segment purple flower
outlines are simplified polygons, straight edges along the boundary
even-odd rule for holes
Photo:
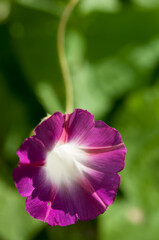
[[[42,221],[46,222],[52,226],[57,225],[63,226],[73,224],[79,219],[83,221],[92,219],[105,212],[108,206],[114,202],[120,183],[120,175],[117,173],[124,168],[124,162],[126,151],[125,146],[118,131],[110,127],[101,121],[94,122],[94,116],[90,113],[81,109],[76,109],[73,113],[64,115],[58,111],[37,126],[35,130],[35,135],[26,139],[18,150],[17,153],[20,159],[18,167],[14,169],[13,176],[16,186],[22,197],[27,197],[26,204],[26,209],[31,216]]]

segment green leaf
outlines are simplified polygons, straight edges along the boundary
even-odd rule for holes
[[[26,240],[42,228],[42,223],[36,220],[29,216],[25,209],[25,199],[20,196],[17,192],[17,191],[12,189],[10,186],[5,183],[4,183],[1,178],[0,183],[0,239],[7,240]]]
[[[147,9],[152,9],[158,7],[159,7],[159,1],[157,0],[150,0],[152,1],[146,0],[133,0],[134,3],[139,6]]]
[[[80,2],[80,4],[79,8],[82,13],[87,14],[94,11],[111,12],[115,12],[119,10],[120,8],[120,4],[119,0],[97,0],[99,1],[93,0],[84,0]]]
[[[16,2],[23,6],[29,7],[37,10],[41,10],[42,11],[47,12],[56,16],[60,16],[64,6],[64,1],[50,0],[16,0]]]
[[[46,13],[37,11],[23,7],[20,5],[15,5],[14,20],[10,27],[10,32],[12,39],[14,48],[17,49],[18,46],[18,58],[25,74],[27,77],[27,81],[30,88],[32,89],[42,105],[45,109],[46,112],[51,112],[59,110],[62,111],[61,103],[64,97],[64,85],[61,77],[61,73],[59,67],[57,52],[56,47],[56,41],[57,27],[58,23],[57,19],[50,15]],[[19,26],[23,30],[21,36],[15,31],[19,31],[15,28],[15,24]],[[21,16],[21,12],[27,16],[25,19],[22,14]],[[34,21],[30,21],[29,19],[34,19]]]
[[[7,19],[10,14],[11,10],[11,5],[9,0],[0,0],[0,23],[1,23]]]
[[[125,240],[129,239],[131,240],[135,239],[150,240],[148,239],[156,240],[158,236],[159,232],[157,225],[157,224],[159,220],[159,209],[156,209],[156,211],[148,213],[146,213],[142,206],[131,204],[125,201],[122,202],[114,203],[113,206],[110,206],[106,213],[99,217],[99,232],[100,230],[99,239],[102,240],[114,240],[118,239],[121,240]]]
[[[156,240],[159,234],[159,230],[155,223],[156,219],[158,222],[159,206],[158,204],[159,200],[159,192],[157,191],[159,179],[159,172],[158,174],[159,162],[158,160],[159,152],[158,144],[159,140],[159,85],[157,85],[137,91],[127,98],[124,104],[116,113],[113,117],[112,125],[116,127],[121,132],[125,144],[127,148],[126,162],[126,166],[122,174],[121,188],[123,193],[123,198],[118,200],[117,203],[110,207],[110,210],[100,220],[100,239],[104,239],[107,235],[107,240],[118,239],[126,240],[129,235],[129,239],[140,239],[147,240],[149,239]]]
[[[42,83],[37,84],[37,96],[38,96],[41,103],[49,114],[52,114],[57,111],[64,112],[64,111],[59,101],[58,100],[57,96],[54,90],[51,85],[47,84],[44,80]]]

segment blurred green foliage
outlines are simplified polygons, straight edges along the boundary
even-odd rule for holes
[[[62,228],[58,227],[52,227],[31,218],[25,210],[25,201],[17,192],[12,179],[12,171],[18,162],[16,151],[24,139],[29,135],[31,131],[47,113],[51,114],[57,111],[65,112],[65,97],[63,81],[58,61],[56,48],[57,28],[61,14],[67,2],[66,0],[0,0],[0,107],[1,111],[0,126],[0,162],[1,166],[0,185],[0,240],[7,240],[73,239],[125,240],[130,239],[157,240],[159,235],[159,192],[158,188],[159,184],[159,0],[81,0],[71,17],[69,21],[66,36],[66,45],[67,55],[72,77],[75,96],[75,107],[87,109],[95,115],[96,120],[101,119],[120,131],[128,151],[126,159],[126,167],[122,173],[121,184],[116,201],[103,215],[92,221],[84,223],[80,222],[74,225]]]

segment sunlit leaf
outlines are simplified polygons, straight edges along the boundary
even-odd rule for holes
[[[132,1],[136,3],[136,5],[143,7],[147,9],[159,7],[159,1],[157,0],[150,0],[152,1],[146,0],[134,0]]]
[[[9,0],[0,0],[0,23],[1,23],[7,19],[10,13],[11,9],[11,5]]]
[[[110,12],[114,12],[119,10],[120,8],[120,2],[117,0],[97,0],[99,1],[93,0],[84,0],[80,2],[80,6],[79,7],[81,11],[81,12],[89,14],[88,13],[95,11]]]
[[[38,84],[37,87],[37,96],[39,97],[40,101],[48,113],[52,114],[57,111],[64,112],[62,107],[59,101],[58,100],[57,96],[53,89],[51,85],[45,83],[45,81],[42,81],[44,82]]]

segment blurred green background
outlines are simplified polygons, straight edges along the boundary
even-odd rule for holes
[[[125,170],[121,174],[121,185],[115,202],[103,215],[92,221],[86,222],[79,222],[74,225],[66,227],[51,227],[39,221],[32,219],[25,210],[25,199],[18,194],[12,179],[12,172],[18,161],[16,151],[24,139],[29,135],[31,131],[47,113],[51,114],[57,111],[65,112],[65,95],[63,81],[58,61],[56,44],[57,28],[62,11],[68,1],[64,0],[18,0],[14,1],[0,0],[0,108],[1,112],[0,125],[0,240],[46,240],[55,239],[82,240],[132,240],[136,239],[145,240],[157,240],[159,235],[159,0],[81,0],[69,20],[66,36],[66,45],[67,55],[72,77],[75,96],[75,107],[86,109],[95,115],[96,120],[102,119],[108,124],[120,131],[127,149],[126,164]]]

